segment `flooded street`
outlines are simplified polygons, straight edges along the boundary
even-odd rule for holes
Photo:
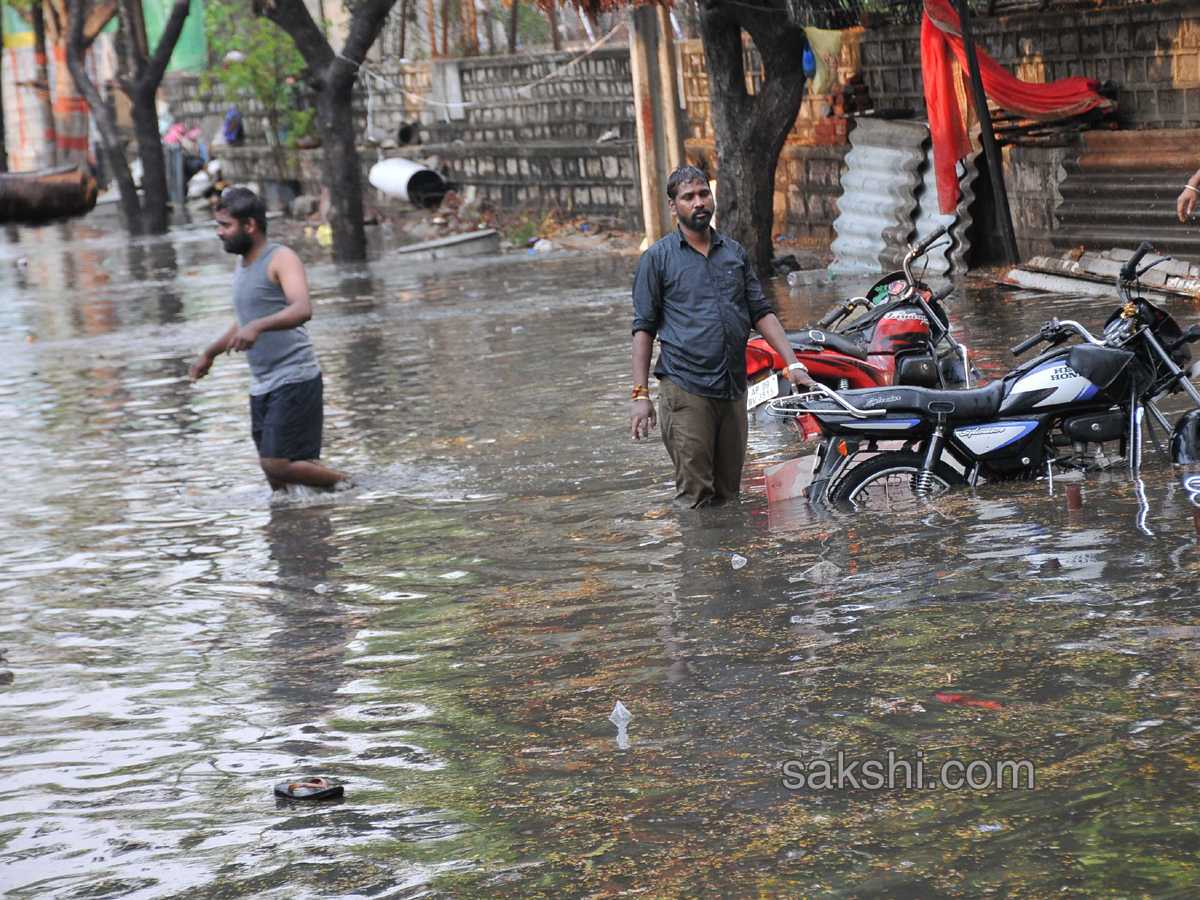
[[[0,892],[20,900],[272,898],[728,898],[1195,897],[1200,887],[1200,556],[1192,509],[1175,470],[1146,452],[1146,512],[1126,471],[1086,477],[1081,512],[1043,481],[985,486],[887,517],[766,507],[761,470],[798,452],[788,429],[752,423],[746,492],[739,508],[685,513],[672,508],[669,462],[661,441],[629,441],[630,288],[636,256],[511,257],[415,265],[383,252],[361,270],[336,269],[301,238],[314,295],[313,339],[325,375],[325,461],[358,477],[351,492],[271,499],[250,441],[246,361],[221,357],[203,382],[188,385],[187,362],[232,321],[229,258],[207,226],[138,242],[76,224],[10,234],[0,249],[0,450],[7,465],[0,516],[0,761]],[[889,748],[933,772],[946,760],[1029,760],[1037,770],[1035,790],[786,790],[780,768],[787,759],[886,757]],[[1098,326],[1116,302],[965,287],[948,304],[989,379],[1012,368],[1010,347],[1053,314]],[[344,803],[308,807],[274,800],[272,785],[312,773],[344,781]],[[792,328],[823,314],[832,295],[804,296],[776,283],[781,319]],[[618,699],[634,714],[623,750],[607,717]],[[1164,303],[1185,328],[1200,317],[1191,304]]]

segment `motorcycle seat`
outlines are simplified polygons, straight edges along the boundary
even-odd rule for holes
[[[853,405],[863,410],[884,409],[890,412],[915,412],[931,415],[944,415],[947,421],[987,418],[998,414],[1005,394],[1005,381],[997,380],[983,387],[964,390],[944,390],[920,387],[900,386],[842,391],[842,396]]]
[[[865,360],[868,354],[868,345],[862,341],[842,335],[818,329],[803,329],[785,332],[794,350],[818,351],[828,349],[852,357]]]

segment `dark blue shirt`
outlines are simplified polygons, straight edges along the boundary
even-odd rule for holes
[[[688,392],[717,399],[736,399],[747,392],[745,350],[753,323],[774,311],[764,296],[746,250],[735,241],[712,231],[712,245],[707,258],[690,246],[679,228],[650,247],[642,256],[633,287],[634,333],[641,330],[659,338],[661,349],[654,372],[657,377],[669,376],[677,385]]]

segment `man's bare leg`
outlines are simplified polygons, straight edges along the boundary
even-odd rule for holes
[[[321,488],[331,488],[340,482],[349,480],[350,476],[346,473],[331,469],[314,462],[301,460],[291,460],[275,458],[260,458],[260,465],[269,482],[274,490],[280,490],[288,484],[298,484]]]

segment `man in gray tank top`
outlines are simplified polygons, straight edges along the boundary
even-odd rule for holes
[[[258,450],[262,469],[273,489],[283,489],[290,483],[329,488],[349,479],[347,475],[316,463],[320,456],[323,421],[323,385],[321,370],[304,326],[313,313],[303,264],[293,250],[267,241],[265,205],[254,193],[244,188],[227,188],[216,207],[217,234],[227,252],[240,255],[232,283],[236,320],[226,333],[211,344],[189,368],[189,378],[193,383],[207,374],[218,354],[245,351],[250,369],[252,434]]]

